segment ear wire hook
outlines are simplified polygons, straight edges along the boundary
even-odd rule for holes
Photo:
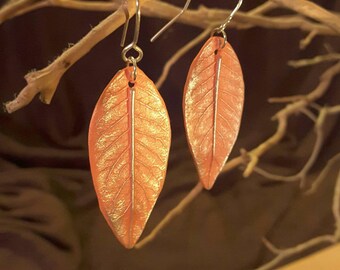
[[[182,9],[176,16],[160,29],[150,40],[150,42],[154,42],[160,35],[174,23],[187,9],[191,1],[192,0],[187,0],[184,7]]]
[[[224,43],[222,47],[222,49],[225,45],[227,41],[227,36],[225,32],[225,30],[227,26],[231,21],[233,17],[239,9],[241,6],[243,2],[243,0],[239,0],[238,3],[234,9],[230,14],[226,20],[218,27],[214,29],[213,28],[212,35],[217,34],[222,34],[224,39]]]
[[[124,47],[127,34],[129,23],[130,18],[129,17],[129,12],[127,8],[127,0],[124,0],[122,4],[122,6],[126,19],[123,30],[123,32],[120,45],[122,47]]]
[[[141,49],[137,44],[139,36],[140,28],[140,22],[141,16],[139,0],[136,0],[136,12],[135,16],[136,18],[135,23],[135,27],[134,32],[133,41],[125,47],[123,48],[122,53],[122,59],[126,62],[131,63],[133,64],[138,62],[142,59],[143,55],[143,51]],[[135,59],[133,56],[127,57],[126,55],[129,50],[134,49],[138,54],[138,55]],[[123,29],[123,35],[122,40],[126,41],[125,40],[126,32],[125,33]],[[124,25],[128,25],[129,20],[127,19]],[[126,9],[125,5],[122,7]],[[124,28],[127,27],[128,26],[124,26]]]

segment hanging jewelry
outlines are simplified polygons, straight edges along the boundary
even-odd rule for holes
[[[225,29],[235,14],[242,4],[242,0],[240,0],[237,6],[229,16],[226,21],[217,28],[213,30],[212,35],[203,46],[200,51],[191,64],[184,89],[183,102],[184,120],[188,143],[195,161],[201,183],[207,189],[211,189],[228,158],[236,140],[239,131],[243,109],[244,97],[244,82],[241,67],[238,59],[231,45],[228,43]],[[214,36],[219,34],[223,36]]]
[[[140,2],[136,0],[136,21],[133,41],[122,50],[122,58],[127,65],[114,76],[101,95],[95,107],[92,117],[89,130],[89,153],[92,176],[101,211],[113,232],[122,245],[128,248],[132,248],[139,238],[143,230],[163,186],[166,173],[171,137],[170,123],[167,110],[163,100],[154,84],[136,64],[143,58],[143,52],[137,44],[140,25]],[[127,19],[125,24],[122,42],[124,44],[129,15],[127,9],[123,7]],[[127,56],[132,49],[139,55],[137,57]]]

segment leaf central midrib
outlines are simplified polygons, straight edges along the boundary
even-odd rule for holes
[[[217,121],[218,107],[219,87],[219,81],[221,66],[222,59],[220,55],[217,53],[215,57],[215,72],[214,85],[213,92],[214,90],[213,96],[214,100],[213,113],[213,139],[212,150],[212,154],[213,158],[215,156],[216,148],[216,137]]]
[[[130,151],[129,155],[130,169],[129,174],[130,172],[130,201],[131,205],[129,213],[130,218],[129,221],[129,230],[128,235],[129,241],[129,245],[131,245],[133,236],[133,232],[134,214],[134,198],[135,192],[134,188],[135,174],[135,130],[134,126],[135,124],[135,89],[133,88],[128,87],[128,97],[129,127],[129,137]]]

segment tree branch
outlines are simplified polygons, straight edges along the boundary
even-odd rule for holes
[[[259,270],[267,270],[272,269],[282,262],[286,259],[292,256],[308,250],[314,247],[318,246],[322,244],[334,244],[340,240],[340,170],[339,170],[335,186],[335,191],[334,191],[332,207],[334,219],[335,219],[335,232],[331,235],[325,235],[316,237],[290,248],[284,249],[278,249],[271,243],[266,239],[262,239],[267,248],[274,253],[276,257],[267,263],[256,269]]]
[[[14,112],[30,103],[34,96],[40,93],[40,98],[43,103],[49,104],[54,94],[62,76],[69,68],[92,49],[98,42],[106,37],[114,31],[125,22],[125,14],[120,9],[101,22],[94,28],[82,39],[72,47],[66,50],[66,51],[47,67],[41,70],[28,73],[25,77],[27,84],[17,97],[12,101],[5,103],[5,110],[10,113]],[[134,14],[134,9],[129,5],[130,14]]]
[[[340,72],[340,61],[326,70],[320,77],[320,82],[316,88],[302,99],[297,99],[292,103],[287,105],[277,113],[274,119],[278,120],[278,126],[276,132],[271,137],[252,150],[246,153],[242,151],[241,155],[227,162],[224,167],[221,173],[227,172],[247,162],[247,166],[243,174],[244,177],[248,177],[253,171],[255,169],[260,157],[280,141],[285,134],[287,125],[288,118],[294,113],[299,112],[309,104],[323,95],[327,90],[334,77]],[[151,232],[150,237],[146,236],[147,241],[142,240],[142,244],[138,246],[139,248],[154,239],[158,232],[160,231],[159,226],[162,228],[171,221],[172,217],[167,215],[166,218],[166,222],[161,221],[161,226],[157,224],[156,228]],[[321,142],[319,144],[314,151],[314,157],[307,162],[305,170],[309,169],[311,165],[315,162],[315,156],[319,153]],[[189,205],[189,203],[182,204],[182,201],[186,201],[186,197],[172,210],[179,209],[183,212],[183,208]],[[202,189],[197,191],[198,194]],[[194,196],[197,196],[196,192]]]
[[[334,61],[339,61],[340,59],[340,54],[338,53],[330,53],[332,54],[319,55],[313,58],[296,60],[292,60],[288,61],[288,65],[292,67],[297,68],[313,65],[314,65],[325,62]]]
[[[183,56],[194,47],[201,42],[208,36],[211,31],[211,28],[208,28],[200,34],[195,38],[189,42],[175,53],[164,65],[162,73],[159,78],[155,84],[158,89],[162,86],[166,79],[172,66]]]
[[[330,28],[335,30],[339,35],[340,33],[340,17],[326,10],[314,3],[310,1],[304,0],[270,0],[278,5],[279,5],[290,9],[305,16],[318,21],[326,25]]]
[[[259,14],[259,11],[264,12],[268,11],[268,6],[260,10],[255,10],[248,12],[238,11],[229,27],[235,27],[243,29],[254,27],[261,27],[271,29],[287,29],[296,28],[308,33],[313,31],[321,35],[335,35],[339,34],[334,28],[330,28],[320,23],[315,23],[299,15],[270,17]],[[85,10],[108,11],[113,11],[119,7],[119,3],[113,3],[67,0],[19,0],[26,4],[18,5],[14,2],[11,2],[0,10],[0,23],[34,9],[49,6],[58,6],[68,8]],[[231,11],[230,10],[212,9],[202,6],[197,10],[188,9],[176,22],[206,29],[212,25],[217,25],[221,23]],[[170,20],[179,13],[181,9],[170,4],[157,0],[145,0],[141,2],[141,10],[143,15],[150,17]],[[335,16],[332,12],[325,11]],[[273,10],[273,5],[269,7]],[[32,7],[29,7],[31,2]],[[319,9],[321,7],[315,6]]]
[[[137,249],[141,248],[145,245],[153,240],[157,235],[171,220],[177,216],[195,199],[200,193],[203,189],[202,185],[198,182],[196,185],[185,197],[177,206],[167,213],[167,214],[162,220],[152,231],[152,232],[134,246]]]
[[[81,40],[74,46],[66,51],[50,65],[41,70],[29,73],[25,77],[27,84],[13,101],[8,102],[4,105],[9,114],[25,106],[30,103],[34,96],[40,93],[40,99],[45,103],[49,104],[52,98],[62,76],[71,66],[88,52],[99,42],[118,28],[124,22],[124,18],[120,12],[108,17],[92,30]],[[233,27],[246,28],[258,26],[269,28],[276,28],[280,29],[293,28],[299,28],[305,31],[313,31],[319,34],[326,34],[333,35],[337,33],[328,27],[321,24],[317,24],[309,21],[300,16],[270,17],[266,17],[258,14],[273,8],[273,5],[265,5],[259,10],[255,10],[248,12],[238,12],[231,26]],[[40,7],[50,5],[79,9],[110,10],[117,8],[118,4],[102,2],[92,2],[68,0],[19,0],[10,2],[0,10],[0,22],[29,10],[35,7]],[[226,13],[231,12],[217,9],[208,9],[203,6],[197,10],[189,10],[180,17],[178,21],[184,23],[205,28],[210,28],[212,24],[217,24],[225,19]],[[169,19],[180,11],[179,8],[163,2],[155,0],[142,0],[141,5],[143,15],[148,16]],[[281,134],[279,133],[273,138],[275,143],[276,138],[280,139]],[[133,8],[129,14],[134,14]],[[249,174],[249,167],[245,175]],[[280,120],[282,125],[285,120]],[[256,163],[252,159],[251,164]]]
[[[325,108],[321,109],[319,115],[317,119],[315,119],[315,123],[314,130],[316,134],[316,140],[310,156],[306,163],[300,171],[294,175],[290,176],[285,176],[281,175],[273,174],[262,169],[258,167],[255,167],[254,170],[257,173],[270,180],[277,181],[292,182],[296,181],[300,181],[300,187],[304,189],[307,175],[317,160],[318,157],[323,145],[324,141],[324,124],[326,120],[327,108],[326,106]],[[314,121],[314,115],[309,117]]]

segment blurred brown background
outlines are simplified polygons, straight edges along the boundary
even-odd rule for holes
[[[87,148],[87,131],[92,111],[101,92],[116,71],[124,66],[119,45],[121,34],[121,28],[96,46],[93,50],[70,69],[62,79],[51,105],[43,105],[37,98],[27,107],[11,115],[0,113],[0,269],[13,270],[46,269],[50,270],[89,269],[107,270],[154,269],[210,269],[247,270],[256,268],[273,257],[260,242],[264,235],[280,247],[289,247],[318,235],[333,232],[333,219],[331,211],[332,194],[339,164],[331,170],[315,196],[304,196],[297,183],[274,183],[255,174],[245,180],[239,169],[220,176],[213,190],[203,193],[178,217],[162,231],[154,241],[140,250],[126,250],[117,242],[99,211],[90,176]],[[246,87],[245,109],[240,134],[231,157],[238,155],[241,147],[251,149],[273,133],[277,124],[269,118],[283,106],[267,104],[268,97],[308,93],[318,84],[318,77],[330,64],[326,64],[294,70],[286,65],[287,60],[310,57],[325,53],[324,41],[337,50],[340,44],[336,38],[319,37],[304,51],[298,50],[299,41],[306,35],[298,30],[270,30],[255,28],[247,31],[228,30],[228,38],[238,55],[243,68]],[[76,42],[110,13],[77,11],[58,8],[45,8],[8,21],[0,26],[0,102],[9,101],[25,84],[23,77],[28,70],[43,68],[70,44]],[[190,190],[197,181],[196,172],[186,145],[182,115],[182,91],[189,66],[202,43],[177,63],[160,91],[167,105],[171,119],[173,140],[166,183],[142,237],[146,235]],[[288,175],[298,171],[309,156],[315,139],[311,121],[303,115],[292,117],[286,138],[261,160],[260,165],[273,172]],[[144,58],[139,65],[150,78],[156,81],[165,62],[179,48],[200,33],[200,29],[176,24],[155,43],[149,43],[149,38],[163,25],[165,21],[142,17],[140,46],[144,51]],[[339,122],[332,118],[328,123],[328,135],[318,161],[311,171],[309,183],[316,177],[328,160],[340,150]],[[337,78],[320,104],[334,105],[340,101],[340,78]],[[191,9],[203,4],[209,7],[233,8],[233,1],[193,1]],[[316,1],[330,10],[340,10],[340,2],[335,0]],[[245,1],[241,10],[249,10],[264,1]],[[170,1],[181,6],[184,1]]]

